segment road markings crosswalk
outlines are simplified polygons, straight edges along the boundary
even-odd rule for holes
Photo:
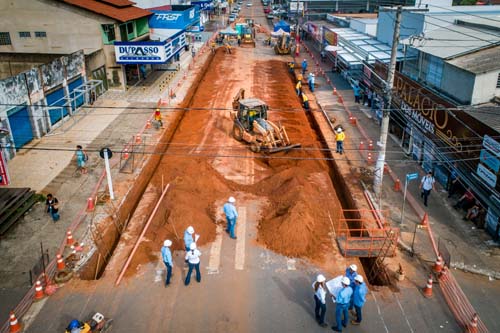
[[[209,263],[208,266],[207,271],[208,269],[208,274],[218,274],[219,272],[220,261],[222,242],[223,232],[223,228],[221,225],[217,225],[216,230],[216,236],[215,240],[212,244],[210,251]]]
[[[237,228],[236,233],[237,241],[236,239],[235,262],[235,270],[243,270],[245,262],[245,250],[246,218],[246,207],[238,207],[238,219],[236,227]]]

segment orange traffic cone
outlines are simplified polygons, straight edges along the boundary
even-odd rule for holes
[[[359,145],[359,149],[360,151],[365,149],[364,144],[364,143],[362,140]]]
[[[93,198],[91,197],[90,196],[87,200],[87,212],[91,212],[94,211],[95,207]]]
[[[367,160],[368,165],[371,165],[373,161],[372,154],[370,153],[368,153]]]
[[[21,331],[21,325],[17,319],[14,312],[12,310],[10,313],[10,317],[9,322],[10,328],[9,332],[12,333],[16,333]]]
[[[387,163],[384,163],[384,170],[383,168],[384,174],[390,173],[389,172],[389,167]]]
[[[123,154],[123,159],[127,160],[129,158],[129,154],[128,149],[124,149]]]
[[[426,227],[428,224],[428,214],[426,213],[424,213],[424,215],[422,219],[421,224],[422,227]]]
[[[440,273],[442,271],[443,265],[443,261],[441,255],[438,255],[438,256],[435,263],[433,267],[433,271],[436,273]]]
[[[475,312],[472,318],[471,323],[470,322],[468,332],[471,333],[477,333],[478,331],[477,326],[478,328],[478,316]]]
[[[427,284],[425,288],[423,288],[423,291],[424,297],[429,298],[433,296],[432,293],[432,283],[433,285],[432,275],[429,275],[429,280],[428,278]]]
[[[151,127],[151,120],[148,120],[146,124],[146,129],[150,129]],[[162,104],[162,100],[160,98],[161,103],[160,101],[161,104],[160,105]]]
[[[368,148],[369,150],[373,150],[373,141],[371,140],[369,140]]]
[[[45,296],[43,289],[43,287],[40,281],[38,280],[37,279],[35,287],[35,291],[34,300],[37,301],[38,301],[44,298]]]
[[[72,234],[72,232],[71,231],[67,231],[66,246],[70,246],[74,244],[74,240]]]
[[[65,268],[65,263],[63,258],[61,254],[57,254],[56,256],[57,260],[57,270],[59,271],[63,271]]]
[[[335,86],[333,89],[333,95],[337,95],[337,90]]]
[[[398,192],[401,191],[401,184],[400,179],[396,179],[394,186],[394,191]]]
[[[135,142],[136,144],[140,144],[142,141],[141,135],[139,134],[138,133],[135,137]]]
[[[357,120],[356,117],[352,116],[350,116],[349,119],[350,123],[354,125],[356,125]]]

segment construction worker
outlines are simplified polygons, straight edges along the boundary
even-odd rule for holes
[[[298,80],[296,84],[295,90],[296,89],[297,96],[300,96],[301,92],[301,86],[302,88],[301,80]]]
[[[342,327],[347,327],[347,322],[349,318],[348,309],[349,303],[353,293],[352,288],[348,286],[350,285],[350,281],[348,277],[343,277],[341,281],[342,288],[339,292],[335,298],[336,304],[336,309],[335,313],[336,321],[336,326],[332,326],[332,330],[339,332],[342,332]]]
[[[327,290],[325,282],[326,278],[321,274],[319,274],[316,279],[312,286],[314,290],[315,310],[315,317],[318,323],[321,327],[325,327],[329,326],[325,323],[326,305],[326,296]]]
[[[196,271],[196,278],[197,282],[201,282],[200,264],[200,260],[199,257],[201,256],[201,252],[197,249],[196,243],[192,243],[191,242],[190,247],[185,256],[185,260],[188,262],[189,268],[188,272],[186,276],[185,283],[186,287],[188,284],[189,286],[191,275],[194,268]]]
[[[160,109],[156,109],[155,111],[154,118],[155,122],[155,126],[158,130],[160,127],[163,128],[162,118],[161,114]]]
[[[357,275],[357,265],[353,264],[350,265],[350,266],[346,268],[345,274],[346,278],[347,276],[351,282],[351,285],[354,284],[354,280]],[[339,129],[342,131],[342,130],[340,127]]]
[[[192,226],[188,226],[184,233],[184,242],[186,251],[189,251],[190,249],[190,245],[195,242],[194,228]]]
[[[289,67],[290,74],[291,73],[295,72],[294,71],[295,64],[293,61],[288,63]]]
[[[234,204],[236,200],[233,196],[229,197],[227,202],[225,203],[223,207],[223,211],[226,217],[227,225],[226,230],[230,235],[231,239],[236,239],[235,232],[236,220],[237,222],[238,214]]]
[[[345,139],[345,134],[342,129],[341,127],[338,127],[335,135],[336,141],[336,152],[342,155],[344,150],[343,145],[343,143]],[[354,269],[354,275],[352,275],[352,279],[352,282],[355,276],[356,272]],[[357,270],[357,266],[353,264],[349,267],[355,267]],[[350,277],[351,278],[351,276],[349,276],[347,270],[346,271],[346,275]]]
[[[226,45],[226,49],[227,53],[231,54],[231,46],[228,42]]]
[[[299,73],[297,76],[297,81],[302,81],[303,80],[303,76],[302,73]]]
[[[303,92],[302,91],[301,98],[302,96],[303,105],[304,109],[309,110],[310,108],[308,99],[307,95]]]
[[[215,54],[215,49],[216,45],[215,41],[212,41],[211,44],[211,50],[212,54]]]
[[[170,284],[170,280],[171,278],[173,265],[172,256],[170,248],[171,244],[172,246],[172,241],[170,240],[165,240],[163,246],[161,250],[162,259],[166,267],[166,276],[165,287],[166,287]]]
[[[306,59],[304,59],[302,63],[302,74],[306,74],[305,73],[307,69],[308,64]]]
[[[368,291],[367,287],[361,275],[356,275],[354,284],[355,288],[354,289],[352,298],[354,307],[356,314],[356,320],[352,320],[351,323],[354,325],[359,325],[362,320],[362,308],[366,301],[366,295]]]
[[[242,35],[238,34],[237,39],[238,46],[241,46],[241,36]]]
[[[309,88],[311,92],[314,92],[314,89],[315,75],[312,73],[311,72],[308,76],[308,82]]]

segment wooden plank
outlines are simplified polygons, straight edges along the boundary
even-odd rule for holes
[[[16,201],[26,193],[30,191],[30,188],[14,188],[12,189],[7,189],[10,191],[6,193],[6,199],[2,201],[0,201],[0,216],[2,215],[5,210],[9,209],[12,205],[16,203]]]
[[[37,201],[34,190],[26,194],[27,199],[21,202],[21,205],[15,210],[15,214],[10,216],[10,218],[3,223],[0,224],[0,235],[4,235],[6,231],[18,221],[20,217],[24,215],[24,213],[30,209]]]

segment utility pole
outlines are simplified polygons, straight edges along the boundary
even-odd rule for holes
[[[390,118],[390,113],[392,98],[392,90],[394,83],[397,55],[397,50],[399,42],[401,21],[403,9],[401,5],[398,5],[396,9],[396,14],[390,61],[385,89],[386,103],[384,103],[383,116],[382,120],[380,138],[377,144],[380,147],[375,170],[374,185],[374,192],[379,200],[381,196],[386,150],[386,145],[388,134],[388,130]],[[414,12],[421,11],[428,11],[428,9],[408,9],[404,11],[410,11]]]

